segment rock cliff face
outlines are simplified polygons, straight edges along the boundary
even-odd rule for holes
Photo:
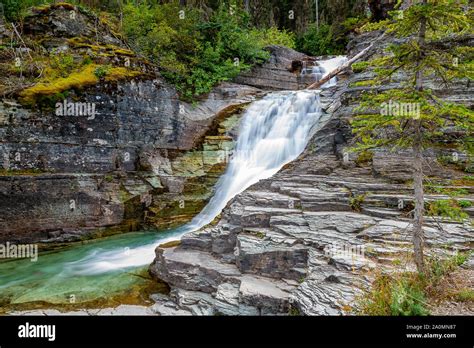
[[[135,56],[107,25],[72,5],[59,4],[37,9],[25,21],[22,34],[26,44],[38,45],[41,53],[53,56],[71,55],[76,65],[87,57],[116,68],[127,67],[135,73],[131,77],[119,79],[105,78],[96,83],[50,95],[34,94],[44,99],[61,97],[58,101],[77,102],[95,106],[95,115],[58,116],[55,107],[37,103],[26,91],[37,91],[24,81],[27,74],[39,73],[34,65],[30,70],[14,71],[14,58],[5,51],[0,52],[0,72],[9,77],[0,83],[0,91],[4,96],[0,105],[0,242],[43,242],[53,245],[146,228],[168,228],[188,221],[201,210],[211,195],[213,185],[224,169],[235,138],[239,118],[244,106],[264,92],[257,87],[280,84],[280,79],[269,77],[264,85],[252,84],[244,79],[238,83],[223,83],[194,105],[179,100],[176,90],[165,82],[155,67]],[[274,48],[271,62],[260,68],[271,67],[294,79],[297,74],[285,70],[292,59],[304,56],[293,51]],[[0,24],[0,40],[8,41],[16,34]],[[24,58],[35,52],[28,47],[20,47]]]
[[[124,82],[105,92],[95,88],[82,94],[83,101],[97,103],[97,114],[94,119],[74,116],[56,116],[53,111],[41,112],[26,109],[14,101],[5,101],[0,111],[4,116],[0,126],[3,174],[0,178],[1,240],[36,241],[40,239],[59,239],[72,240],[106,227],[133,230],[146,222],[144,214],[149,206],[149,223],[156,222],[159,227],[166,227],[165,221],[157,221],[161,214],[173,219],[172,207],[174,201],[183,206],[179,214],[182,220],[191,218],[207,200],[213,184],[225,166],[225,152],[231,149],[233,140],[231,133],[235,123],[224,123],[228,118],[217,113],[205,115],[203,119],[193,119],[191,106],[179,103],[174,90],[160,79]],[[229,84],[216,89],[207,103],[224,113],[238,111],[238,105],[248,102],[258,91],[251,88],[236,87]],[[180,113],[180,105],[184,105],[184,112]]]
[[[259,182],[233,199],[224,210],[218,224],[184,236],[179,246],[171,248],[157,247],[155,260],[149,269],[152,275],[167,282],[172,289],[169,297],[158,296],[153,310],[160,315],[181,314],[282,314],[333,315],[350,314],[356,303],[357,296],[367,289],[376,272],[384,270],[394,271],[404,264],[408,268],[414,267],[409,260],[411,245],[409,216],[412,209],[412,190],[409,178],[411,163],[402,155],[378,150],[371,159],[366,160],[345,154],[351,138],[348,120],[357,104],[359,93],[371,87],[355,87],[355,82],[372,78],[370,70],[343,76],[336,87],[322,91],[321,97],[324,113],[324,120],[303,155],[272,178]],[[474,231],[471,225],[439,222],[427,216],[425,235],[429,253],[444,253],[454,250],[471,250],[474,243]],[[449,177],[453,183],[466,173],[440,166],[436,159],[443,151],[430,150],[426,152],[427,164],[426,172],[432,179],[441,180]],[[436,93],[441,97],[472,105],[472,87],[461,81],[451,89],[446,90],[436,85]],[[367,46],[372,38],[368,34],[352,41],[352,53]],[[470,192],[466,199],[473,201],[473,187],[459,182],[462,188]],[[441,195],[427,194],[427,200],[438,199]],[[379,52],[381,45],[372,54]],[[473,210],[466,210],[472,216]]]

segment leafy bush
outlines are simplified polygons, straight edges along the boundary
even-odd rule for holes
[[[289,47],[294,49],[296,46],[295,40],[296,40],[294,33],[284,30],[280,30],[274,27],[266,29],[257,29],[255,28],[250,31],[250,35],[255,42],[259,42],[259,45],[263,47],[271,45],[277,45]]]
[[[0,15],[2,14],[2,10],[3,8],[3,13],[5,17],[8,21],[14,21],[19,19],[21,11],[23,10],[22,5],[19,1],[13,0],[5,0],[0,3],[0,7],[2,7],[2,9],[0,9]]]
[[[420,286],[415,282],[410,281],[410,279],[402,279],[402,280],[393,284],[390,302],[390,314],[395,315],[412,316],[416,315],[420,316],[429,314],[428,310],[424,306],[425,296]]]
[[[319,32],[315,25],[310,26],[306,32],[297,39],[296,44],[297,50],[313,56],[338,54],[343,52],[343,47],[340,46],[335,42],[334,37],[332,26],[325,24],[319,26]]]
[[[363,298],[359,302],[361,314],[370,315],[392,315],[396,316],[403,315],[427,315],[428,311],[424,307],[425,297],[422,290],[422,286],[417,279],[417,275],[406,273],[407,274],[391,276],[384,274],[378,274],[372,285],[372,290]]]
[[[307,54],[315,56],[324,55],[332,55],[343,54],[348,41],[348,34],[355,29],[365,23],[368,20],[364,18],[348,18],[340,23],[335,22],[331,25],[327,24],[323,24],[319,26],[319,31],[315,24],[310,26],[306,32],[298,37],[296,41],[296,49]]]
[[[212,14],[208,20],[204,20],[202,15],[197,9],[185,8],[184,17],[177,3],[150,6],[146,4],[137,5],[127,4],[124,9],[124,21],[123,30],[130,43],[140,53],[159,65],[165,78],[175,85],[183,98],[191,100],[200,95],[208,92],[218,83],[235,77],[240,71],[249,69],[252,65],[264,62],[269,58],[269,53],[263,47],[272,44],[294,46],[294,37],[290,33],[273,28],[260,30],[250,28],[248,13],[236,9],[234,13],[230,13],[226,7],[222,6]]]

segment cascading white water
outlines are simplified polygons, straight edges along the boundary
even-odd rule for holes
[[[342,65],[347,62],[347,57],[345,56],[337,56],[335,58],[320,62],[320,66],[324,69],[324,73],[322,77],[324,77],[328,74]],[[333,77],[330,81],[323,85],[322,88],[326,88],[335,85],[337,82],[337,78]]]
[[[216,185],[215,193],[207,206],[191,221],[190,226],[192,230],[198,229],[212,221],[222,210],[229,200],[253,184],[274,174],[285,164],[295,159],[304,149],[307,143],[311,128],[316,123],[320,116],[319,97],[317,92],[311,91],[303,91],[299,92],[292,92],[272,93],[261,100],[253,103],[246,112],[242,122],[240,132],[235,149],[227,169]]]
[[[135,267],[149,264],[153,259],[156,245],[179,238],[185,234],[199,229],[211,222],[222,210],[232,198],[258,181],[270,177],[280,170],[282,166],[298,157],[304,150],[311,135],[311,130],[317,123],[321,115],[318,91],[302,90],[304,91],[279,92],[271,93],[262,99],[253,103],[246,112],[243,118],[236,146],[225,173],[218,181],[215,188],[215,194],[206,206],[191,222],[153,243],[126,250],[97,251],[80,260],[68,264],[68,273],[81,274],[96,274],[131,267]],[[341,56],[319,63],[325,75],[345,62],[346,58]],[[336,82],[333,78],[326,86],[330,86]]]

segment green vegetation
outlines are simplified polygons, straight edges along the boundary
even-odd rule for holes
[[[50,0],[3,0],[6,20],[18,23],[18,28],[30,11],[30,7],[35,6],[35,12],[46,14],[54,9],[76,10],[82,14],[94,18],[99,25],[107,27],[108,34],[117,38],[124,39],[133,50],[108,44],[96,42],[95,38],[74,37],[68,38],[68,46],[73,50],[83,50],[82,64],[105,65],[95,70],[95,76],[101,80],[108,74],[106,66],[111,62],[123,64],[124,57],[138,58],[135,53],[159,67],[164,78],[176,87],[181,98],[190,101],[195,101],[199,96],[207,93],[220,82],[232,79],[240,73],[266,61],[270,57],[266,47],[272,45],[281,45],[296,49],[312,55],[342,54],[348,41],[348,35],[366,22],[365,0],[351,0],[336,4],[326,0],[319,0],[319,24],[317,28],[314,4],[303,1],[293,3],[285,1],[256,0],[255,4],[246,9],[244,1],[184,2],[173,0],[143,0],[139,1],[123,0],[111,1],[71,0],[67,3]],[[41,81],[23,81],[26,86],[36,82],[45,83],[46,78],[66,78],[77,71],[74,66],[80,64],[78,57],[66,52],[50,56],[51,64],[40,57],[33,58],[38,64],[36,76],[42,76]],[[10,68],[19,77],[25,76],[25,68]],[[56,100],[54,95],[41,98]],[[293,12],[295,17],[290,18],[288,12]],[[280,11],[269,11],[276,6]],[[38,72],[46,69],[42,75]]]
[[[111,175],[109,174],[104,176],[104,180],[107,182],[113,182],[114,180],[114,175]]]
[[[377,83],[378,81],[374,79],[371,79],[367,80],[363,80],[351,83],[350,86],[351,87],[369,87],[377,85]]]
[[[263,232],[257,231],[258,232],[254,232],[253,235],[257,236],[256,237],[260,239],[264,239],[266,236],[267,235]]]
[[[363,25],[368,20],[364,18],[348,18],[341,22],[335,22],[332,24],[323,23],[318,27],[314,24],[309,26],[305,33],[304,33],[297,38],[296,45],[297,50],[314,56],[329,55],[335,55],[344,54],[348,40],[348,34],[353,31],[358,27]]]
[[[159,247],[162,248],[173,248],[178,246],[181,245],[181,241],[179,240],[173,240],[175,241],[171,241],[164,243],[160,244]]]
[[[344,45],[341,44],[335,41],[333,30],[332,26],[326,24],[322,24],[318,30],[315,25],[311,26],[306,33],[299,37],[297,41],[297,49],[308,54],[316,56],[320,55],[324,55],[341,54],[344,50]]]
[[[359,165],[363,165],[372,162],[373,158],[374,155],[372,151],[363,151],[358,154],[356,161],[356,163]]]
[[[429,311],[428,298],[440,296],[437,292],[436,287],[443,279],[454,271],[468,259],[468,254],[458,253],[444,260],[437,258],[429,258],[426,263],[426,270],[424,274],[413,272],[401,272],[388,275],[381,273],[377,274],[370,291],[358,300],[358,314],[369,315],[392,315],[396,316],[403,315],[428,315]]]
[[[457,203],[461,208],[468,208],[472,206],[472,202],[467,200],[458,200]]]
[[[462,210],[461,204],[457,201],[453,199],[442,199],[444,200],[439,200],[429,203],[428,214],[434,216],[439,216],[445,218],[449,220],[461,222],[468,218],[470,216]],[[463,201],[465,205],[466,202],[470,204],[472,202],[468,201]]]
[[[409,273],[405,273],[394,276],[383,274],[378,275],[372,285],[371,292],[360,299],[360,309],[358,314],[371,315],[426,315],[430,312],[424,307],[425,297],[423,291],[423,285],[419,280],[416,275]]]
[[[357,73],[365,71],[370,65],[370,63],[366,61],[362,61],[360,62],[356,62],[353,64],[352,65],[352,70]]]
[[[63,52],[58,53],[52,52],[49,57],[48,62],[49,60],[49,69],[45,72],[49,76],[66,77],[73,71],[75,67],[74,56]]]
[[[464,302],[474,302],[474,290],[470,289],[464,289],[454,295],[456,296],[454,296],[457,301]]]
[[[99,79],[101,79],[108,75],[111,69],[111,66],[109,65],[102,65],[95,68],[94,73],[95,76]]]
[[[36,168],[31,168],[29,169],[0,169],[0,176],[4,175],[5,176],[26,175],[24,176],[35,175],[43,175],[46,173],[52,173],[52,171],[48,170],[44,170]]]
[[[426,190],[426,192],[431,193],[442,194],[447,195],[451,197],[454,197],[464,195],[468,195],[469,193],[468,189],[457,187],[447,187],[441,183],[436,183],[428,182],[425,184]]]
[[[360,212],[362,208],[362,205],[366,199],[367,193],[363,193],[365,194],[361,194],[354,196],[350,197],[349,202],[350,207],[355,211]]]
[[[130,3],[124,7],[124,32],[134,49],[150,59],[161,67],[163,76],[175,85],[183,98],[191,99],[208,92],[218,83],[235,77],[239,72],[249,69],[252,65],[262,63],[269,58],[269,53],[264,50],[265,46],[272,44],[281,44],[294,47],[293,34],[275,28],[263,29],[250,28],[249,17],[247,13],[238,9],[231,11],[226,7],[222,6],[205,21],[201,12],[192,8],[181,9],[177,3],[151,6],[144,4],[136,6]]]
[[[141,74],[141,72],[121,67],[106,68],[95,64],[89,64],[70,74],[66,77],[62,77],[50,79],[23,90],[20,94],[21,101],[26,104],[33,105],[45,99],[43,98],[50,98],[53,96],[58,96],[58,99],[64,99],[63,92],[73,89],[80,89],[97,84],[99,82],[99,78],[105,77],[105,80],[109,82],[116,81],[137,76]]]
[[[300,316],[301,314],[299,310],[297,310],[299,309],[293,306],[290,306],[289,310],[288,311],[288,315],[291,316]]]
[[[423,0],[411,5],[399,15],[384,22],[383,26],[387,32],[403,39],[388,46],[385,55],[371,61],[377,77],[372,81],[363,81],[364,84],[383,85],[400,80],[400,73],[404,73],[400,89],[381,90],[376,89],[363,93],[358,114],[354,116],[351,123],[356,139],[355,151],[363,151],[375,148],[388,148],[394,150],[407,148],[412,150],[415,203],[413,226],[414,260],[420,273],[424,272],[424,245],[423,228],[425,207],[423,182],[424,176],[422,164],[424,149],[447,145],[461,153],[473,154],[474,113],[464,105],[445,102],[437,97],[426,82],[427,79],[435,79],[447,85],[455,78],[472,77],[472,65],[468,55],[460,56],[460,52],[473,52],[469,49],[462,50],[438,44],[447,38],[451,39],[462,36],[470,31],[473,25],[473,18],[468,11],[463,10],[468,1],[442,0]],[[444,201],[437,203],[432,203],[429,210],[433,214],[442,214],[458,220],[465,217],[451,201]],[[455,129],[463,135],[454,137],[446,134],[445,129],[450,127]],[[394,104],[397,108],[391,109]],[[379,113],[373,112],[380,109]]]

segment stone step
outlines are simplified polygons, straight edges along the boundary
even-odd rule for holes
[[[156,257],[150,268],[150,272],[154,277],[172,285],[187,290],[192,290],[210,293],[215,292],[219,284],[226,282],[236,282],[241,273],[235,265],[226,263],[214,257],[211,253],[203,251],[178,247],[170,248],[158,248],[156,250]]]
[[[298,244],[296,239],[288,238],[279,244],[269,238],[246,234],[240,234],[237,236],[236,255],[236,262],[237,266],[242,273],[250,273],[273,278],[280,278],[298,280],[305,276],[308,262],[308,248],[301,244]]]
[[[396,218],[403,214],[404,213],[397,210],[385,208],[379,208],[367,207],[363,205],[361,209],[361,212],[368,215],[380,218],[388,219],[392,218]]]

